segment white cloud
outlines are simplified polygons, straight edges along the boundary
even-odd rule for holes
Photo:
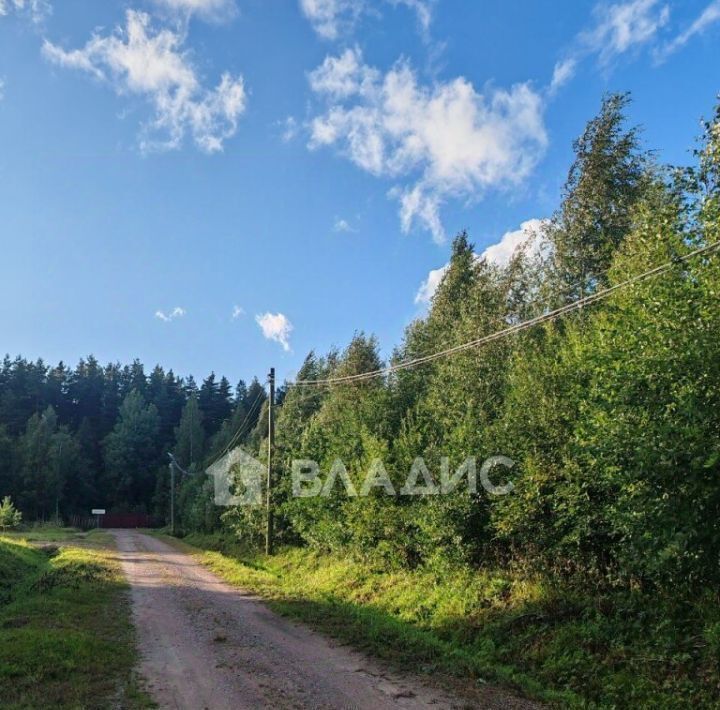
[[[106,36],[94,35],[83,48],[67,51],[46,40],[42,49],[46,58],[59,66],[81,70],[110,83],[118,94],[135,94],[146,97],[154,109],[153,119],[144,127],[146,135],[141,142],[144,149],[178,148],[188,133],[200,148],[209,153],[221,151],[225,140],[235,135],[239,118],[245,110],[246,94],[242,77],[224,73],[217,87],[209,90],[203,87],[187,54],[182,48],[184,36],[168,29],[154,30],[146,13],[127,10],[127,28],[117,28],[113,34]]]
[[[175,307],[171,312],[167,313],[161,310],[157,310],[155,314],[156,318],[164,322],[170,322],[178,318],[183,318],[186,314],[185,308],[179,307]]]
[[[446,236],[440,214],[440,210],[442,203],[442,194],[438,191],[433,191],[420,183],[411,187],[403,188],[393,188],[389,193],[390,197],[395,197],[400,202],[399,213],[402,232],[408,233],[416,221],[420,222],[431,234],[436,243],[444,243]]]
[[[585,42],[590,50],[599,54],[600,63],[606,65],[615,57],[654,39],[657,33],[669,20],[669,6],[660,4],[660,0],[632,0],[609,5],[603,4],[597,5],[594,11],[598,23],[594,29],[581,35],[581,40]]]
[[[236,304],[233,308],[231,318],[234,320],[240,318],[245,315],[245,311],[241,306],[237,305]]]
[[[507,266],[511,259],[520,248],[525,247],[528,256],[533,256],[540,253],[544,245],[542,237],[543,229],[548,220],[532,219],[523,222],[518,230],[506,232],[497,243],[487,248],[480,254],[474,254],[476,260],[483,260],[500,267]],[[449,267],[449,263],[441,267],[430,271],[427,277],[421,284],[414,298],[416,304],[429,304],[437,290]]]
[[[315,93],[324,94],[333,99],[345,99],[354,95],[370,95],[381,78],[379,71],[363,63],[361,49],[357,48],[347,50],[338,56],[327,56],[321,65],[311,72],[308,77],[311,88]]]
[[[668,4],[662,4],[661,0],[626,0],[622,2],[610,3],[603,1],[595,5],[593,12],[595,23],[593,27],[580,33],[575,39],[574,48],[566,58],[556,63],[548,90],[550,97],[575,76],[579,63],[589,56],[597,57],[600,66],[606,67],[619,56],[644,45],[654,43],[660,30],[667,25],[670,17],[670,9]]]
[[[316,33],[324,39],[332,40],[337,39],[342,31],[351,27],[363,9],[365,3],[360,0],[300,0],[300,6],[303,13],[310,22]]]
[[[574,77],[577,67],[577,58],[571,57],[558,62],[555,65],[549,90],[551,94],[555,93]]]
[[[40,23],[52,12],[52,8],[48,0],[0,0],[0,17],[9,15],[11,12],[28,17],[31,20],[36,23]]]
[[[290,351],[289,337],[293,329],[293,326],[286,316],[281,313],[273,314],[268,312],[264,314],[256,315],[256,321],[260,328],[265,338],[280,343],[285,351]]]
[[[358,230],[352,226],[347,220],[341,218],[337,218],[335,222],[333,228],[335,232],[342,233],[354,233]]]
[[[430,271],[425,281],[423,281],[415,296],[414,300],[416,304],[429,304],[446,273],[450,265],[446,264],[445,266]]]
[[[234,0],[153,0],[155,4],[168,10],[176,14],[188,17],[196,14],[204,19],[216,21],[228,19],[235,15],[237,10]]]
[[[399,61],[385,74],[363,63],[360,50],[356,48],[325,60],[309,77],[311,89],[326,101],[326,111],[311,121],[309,148],[334,146],[358,167],[374,175],[404,181],[389,192],[400,202],[401,227],[406,233],[417,223],[430,231],[437,242],[445,239],[439,209],[448,198],[474,199],[488,188],[518,184],[527,177],[544,151],[547,142],[541,96],[528,84],[516,84],[508,90],[494,88],[481,95],[465,77],[428,86],[419,84],[415,73],[407,62]]]
[[[548,220],[533,219],[523,222],[518,230],[506,232],[501,238],[499,242],[485,249],[479,257],[499,266],[506,266],[519,248],[526,247],[528,256],[539,254],[543,244],[542,235]]]
[[[720,20],[720,0],[713,0],[703,11],[688,28],[657,53],[657,58],[661,60],[684,46],[691,39],[696,35],[701,34],[706,31],[708,27]]]
[[[4,97],[4,93],[5,83],[4,79],[0,78],[0,99],[1,101]]]
[[[315,32],[325,40],[336,40],[342,35],[347,34],[353,30],[359,18],[363,15],[371,14],[376,16],[380,15],[378,8],[381,3],[376,0],[299,0],[301,11],[311,24]],[[426,36],[432,21],[432,10],[435,0],[383,0],[394,6],[402,5],[407,7],[415,13],[419,27]]]

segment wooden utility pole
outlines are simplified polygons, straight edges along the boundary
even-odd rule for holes
[[[174,536],[175,532],[174,500],[175,496],[175,472],[174,461],[171,460],[171,463],[169,464],[171,484],[170,485],[170,534]]]
[[[269,375],[268,426],[267,486],[266,501],[267,524],[266,531],[266,555],[273,555],[274,519],[272,500],[273,474],[274,424],[275,375],[275,368],[271,368]]]
[[[191,475],[188,471],[184,470],[178,463],[174,455],[170,452],[167,453],[170,460],[169,468],[171,481],[170,490],[170,525],[171,535],[175,535],[175,475],[176,469],[179,474],[188,476]]]

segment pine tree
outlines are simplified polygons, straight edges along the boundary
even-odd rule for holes
[[[0,504],[0,528],[4,533],[7,529],[16,527],[22,522],[22,513],[15,508],[9,496],[5,496]]]

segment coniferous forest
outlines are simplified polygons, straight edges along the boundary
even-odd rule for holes
[[[117,512],[144,512],[162,519],[166,516],[169,487],[167,472],[168,452],[174,452],[185,466],[193,467],[228,442],[234,423],[245,417],[248,400],[266,396],[257,380],[247,386],[242,380],[233,388],[227,379],[211,374],[198,386],[192,376],[184,380],[156,365],[148,375],[142,363],[101,365],[93,356],[81,360],[73,370],[61,363],[56,366],[5,356],[0,371],[0,490],[14,501],[27,520],[66,520],[76,516],[89,516],[91,508],[105,508]]]

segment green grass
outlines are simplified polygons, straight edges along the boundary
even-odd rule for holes
[[[675,708],[720,706],[720,609],[716,594],[684,605],[670,599],[625,593],[587,594],[559,589],[546,580],[525,578],[516,574],[457,569],[441,574],[427,571],[385,572],[349,559],[323,556],[308,550],[288,549],[271,558],[248,552],[219,537],[189,536],[183,541],[195,547],[186,548],[227,581],[264,596],[276,611],[306,622],[379,657],[400,668],[498,682],[530,696],[565,707],[636,707]]]
[[[0,707],[11,709],[47,707],[68,708],[95,708],[108,707],[138,708],[150,706],[147,697],[139,688],[133,674],[136,656],[126,584],[111,550],[101,548],[105,541],[102,533],[93,533],[80,539],[86,546],[36,547],[18,535],[0,537],[0,570],[5,597],[0,603]],[[42,535],[30,535],[35,541],[54,542],[71,539],[76,534],[66,531],[42,530]]]
[[[68,527],[55,527],[46,525],[31,528],[25,531],[8,531],[1,534],[5,538],[20,540],[31,542],[60,543],[85,544],[95,546],[106,546],[112,543],[112,536],[106,531],[100,529],[83,532],[76,528]]]

